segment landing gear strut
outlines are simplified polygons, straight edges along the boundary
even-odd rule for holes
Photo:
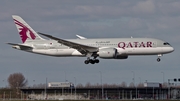
[[[92,63],[91,64],[99,63],[99,60],[95,58],[94,59],[86,58],[88,59],[83,62],[86,64]]]
[[[161,58],[162,54],[158,54],[157,62],[160,62],[161,61],[160,56]]]

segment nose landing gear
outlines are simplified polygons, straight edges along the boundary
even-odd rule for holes
[[[162,60],[159,58],[157,58],[157,62],[160,62]]]
[[[160,57],[164,55],[161,54],[158,54],[157,62],[160,62],[161,61]]]

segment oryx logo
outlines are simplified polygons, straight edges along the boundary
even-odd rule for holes
[[[23,43],[28,39],[26,38],[29,38],[33,40],[36,38],[36,37],[30,29],[28,28],[23,24],[15,19],[14,20],[15,24],[19,25],[21,27],[19,28],[18,26],[18,30]]]

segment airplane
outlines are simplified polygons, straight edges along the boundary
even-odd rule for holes
[[[103,38],[89,39],[79,35],[75,35],[79,38],[77,39],[65,39],[59,38],[46,34],[34,31],[21,17],[16,15],[12,15],[12,17],[19,33],[22,43],[18,44],[12,43],[8,43],[6,44],[12,45],[13,48],[24,51],[38,54],[51,56],[60,57],[68,57],[72,56],[83,57],[87,57],[87,59],[83,62],[86,64],[92,63],[91,64],[99,63],[99,59],[96,58],[98,57],[104,59],[126,59],[130,56],[137,55],[157,55],[157,61],[160,62],[160,57],[164,54],[170,53],[174,51],[174,49],[168,42],[153,38],[132,38],[134,37],[128,38]],[[40,36],[44,36],[48,38],[50,39],[45,39]]]

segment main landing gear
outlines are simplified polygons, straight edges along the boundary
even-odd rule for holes
[[[83,62],[86,64],[92,63],[91,64],[99,63],[99,60],[95,58],[93,59],[88,58],[88,59]]]
[[[158,54],[157,62],[160,62],[161,61],[160,56],[161,58],[162,54]]]

